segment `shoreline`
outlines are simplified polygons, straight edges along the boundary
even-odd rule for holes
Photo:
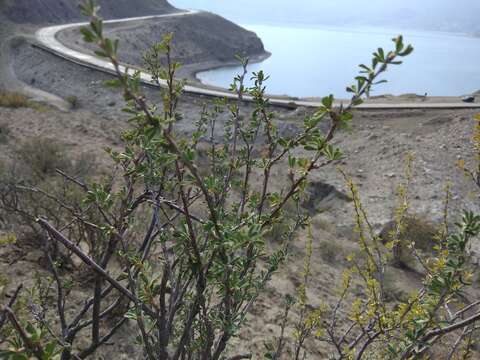
[[[178,73],[181,77],[187,80],[192,81],[204,86],[211,88],[224,88],[213,85],[203,83],[197,76],[199,73],[218,69],[223,68],[235,67],[239,65],[239,62],[235,60],[225,61],[212,60],[210,61],[190,64],[182,66]],[[272,52],[264,51],[264,53],[247,56],[250,64],[260,63],[272,56]]]

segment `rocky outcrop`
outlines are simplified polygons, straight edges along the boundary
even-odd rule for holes
[[[310,215],[314,215],[328,210],[333,207],[333,206],[352,201],[350,197],[344,193],[340,191],[334,186],[330,184],[320,181],[314,181],[309,184],[306,190],[306,198],[302,205],[306,209]]]

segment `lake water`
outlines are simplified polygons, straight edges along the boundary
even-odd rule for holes
[[[346,86],[352,84],[360,63],[370,64],[372,51],[381,45],[385,50],[393,48],[390,39],[398,35],[399,31],[379,28],[348,28],[277,26],[243,24],[244,27],[255,32],[263,40],[266,50],[272,53],[271,57],[260,63],[250,65],[249,70],[254,71],[263,70],[271,77],[267,84],[268,93],[272,94],[304,97],[311,96],[321,96],[332,93],[338,97],[346,97]],[[405,41],[412,44],[415,49],[414,53],[407,57],[403,65],[392,67],[385,77],[390,82],[378,86],[372,94],[391,94],[398,95],[408,93],[451,96],[467,94],[480,89],[480,38],[440,32],[404,31]],[[198,73],[197,77],[206,84],[228,87],[234,76],[240,72],[240,67],[226,67]]]

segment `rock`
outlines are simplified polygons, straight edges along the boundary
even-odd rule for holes
[[[26,256],[25,255],[25,260],[29,262],[36,263],[37,263],[42,259],[44,255],[43,251],[39,250],[35,250],[28,252]]]
[[[350,202],[351,198],[347,195],[342,192],[338,191],[336,187],[330,184],[319,181],[310,183],[306,191],[309,197],[302,203],[302,207],[303,207],[312,215],[319,212],[324,211],[334,206],[335,204],[340,203]]]
[[[475,101],[475,97],[473,96],[466,96],[462,98],[462,101],[466,103],[474,103]]]

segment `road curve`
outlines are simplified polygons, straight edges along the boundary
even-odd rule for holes
[[[114,69],[111,63],[107,60],[72,49],[66,46],[59,41],[56,36],[58,32],[71,28],[88,25],[88,22],[81,22],[40,28],[35,34],[37,45],[53,54],[86,67],[109,73],[114,73]],[[367,103],[357,106],[358,109],[467,109],[480,108],[480,103],[465,103],[460,101],[456,102],[428,102],[420,103],[416,102],[386,103]],[[235,99],[237,96],[226,89],[221,90],[212,88],[190,85],[186,85],[184,90],[188,93],[217,97],[224,97]],[[175,13],[110,20],[105,20],[104,23],[109,24],[123,22],[186,16],[197,14],[200,11],[192,10],[188,10]],[[270,103],[276,105],[293,107],[294,106],[317,107],[321,105],[320,101],[316,101],[281,98],[270,96]],[[142,71],[140,75],[143,83],[150,85],[156,86],[148,73]],[[126,67],[122,65],[120,69],[124,74],[127,70]],[[251,100],[251,97],[245,95],[244,100]],[[162,86],[166,85],[166,81],[161,81]]]

